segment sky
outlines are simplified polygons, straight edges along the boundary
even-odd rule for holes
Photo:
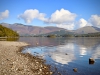
[[[43,27],[48,26],[54,26],[64,28],[70,30],[74,30],[82,27],[89,26],[93,26],[100,27],[100,0],[0,0],[0,23],[8,23],[10,24],[19,23],[27,25],[39,26]]]

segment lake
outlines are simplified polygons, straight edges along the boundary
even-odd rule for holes
[[[54,73],[53,75],[100,75],[100,38],[92,37],[94,38],[84,38],[86,37],[80,38],[53,38],[37,37],[20,37],[18,41],[26,42],[30,44],[30,46],[24,48],[23,53],[30,53],[31,55],[40,56],[40,58],[42,58],[46,60],[46,64],[52,65],[51,66],[51,70],[55,72]],[[89,62],[89,58],[92,58],[96,61],[94,62]],[[73,71],[74,68],[78,69],[77,70],[77,72]]]

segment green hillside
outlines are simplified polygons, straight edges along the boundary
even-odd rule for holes
[[[62,36],[63,37],[67,37],[68,36],[69,37],[75,34],[73,33],[75,32],[71,32],[64,30],[59,30],[61,31],[56,31],[45,34],[41,34],[38,36],[47,36],[48,37],[53,36],[54,38],[54,36],[58,37]]]
[[[16,32],[8,28],[1,25],[0,26],[0,37],[16,37],[20,35]]]

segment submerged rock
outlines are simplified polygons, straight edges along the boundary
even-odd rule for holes
[[[73,71],[76,72],[77,72],[77,68],[73,68]]]

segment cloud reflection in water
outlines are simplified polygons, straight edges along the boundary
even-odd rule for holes
[[[100,59],[100,46],[96,47],[96,48],[93,53],[92,56],[92,58],[96,59]]]
[[[51,51],[48,52],[51,57],[55,62],[63,64],[68,64],[68,63],[73,61],[75,58],[74,53],[73,49],[74,51],[74,45],[71,43],[61,46],[57,46],[55,51],[51,52]],[[68,54],[68,55],[67,56],[67,54]]]
[[[80,55],[86,55],[87,53],[87,48],[83,46],[81,46],[79,47],[80,51]]]

